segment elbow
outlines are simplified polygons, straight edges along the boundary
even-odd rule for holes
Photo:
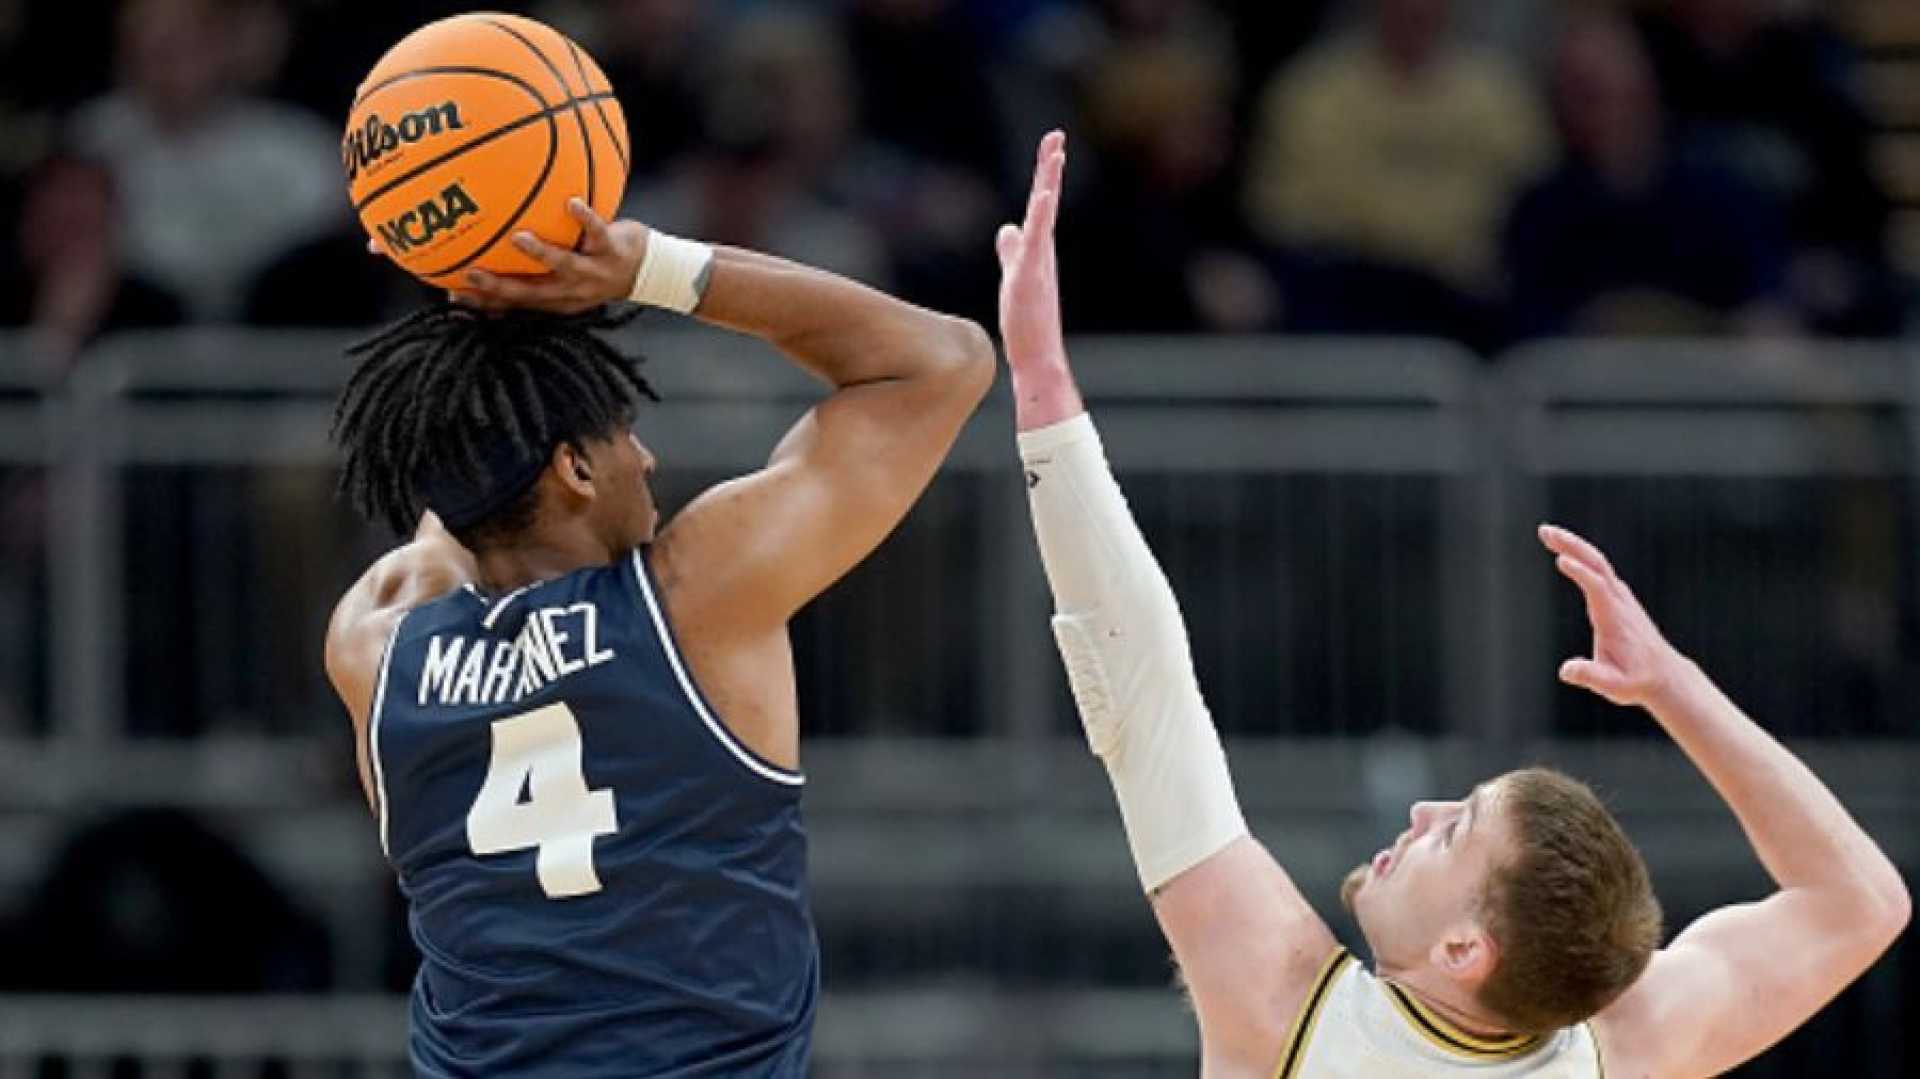
[[[1890,942],[1907,928],[1912,918],[1912,897],[1897,868],[1888,864],[1888,879],[1880,890],[1882,914],[1882,925]]]
[[[1861,906],[1855,923],[1863,933],[1869,934],[1882,949],[1892,943],[1910,924],[1912,916],[1912,900],[1910,892],[1897,867],[1882,853],[1870,874],[1865,874],[1860,886]]]
[[[991,339],[980,325],[972,320],[960,318],[945,318],[937,354],[940,368],[956,396],[965,396],[970,405],[978,405],[992,386],[997,369],[997,353]]]

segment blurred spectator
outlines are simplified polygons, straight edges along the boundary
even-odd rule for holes
[[[698,64],[702,47],[713,30],[715,5],[697,0],[610,0],[592,7],[593,24],[584,31],[587,49],[604,70],[626,113],[632,145],[631,175],[636,183],[651,182],[671,162],[693,150],[699,142],[701,106]]]
[[[520,10],[525,4],[477,4],[467,0],[382,0],[378,3],[344,3],[339,0],[274,0],[277,7],[291,6],[292,24],[284,62],[274,78],[269,96],[302,107],[323,118],[330,131],[340,130],[360,84],[382,55],[404,36],[431,21],[476,9]]]
[[[297,328],[330,327],[362,329],[400,317],[441,295],[382,259],[368,255],[367,235],[357,223],[344,223],[319,238],[297,245],[256,274],[245,296],[240,321],[255,326]]]
[[[76,833],[56,856],[48,874],[28,901],[19,923],[17,947],[0,968],[0,983],[44,992],[215,993],[314,991],[328,987],[331,961],[325,937],[251,861],[193,817],[167,809],[122,812]]]
[[[1266,327],[1275,315],[1276,292],[1261,265],[1243,252],[1227,174],[1233,135],[1230,110],[1232,86],[1214,56],[1193,45],[1122,45],[1108,54],[1088,79],[1085,110],[1096,153],[1094,178],[1062,217],[1062,297],[1075,326],[1086,332],[1190,332],[1200,330],[1252,331]]]
[[[832,192],[837,170],[844,166],[855,134],[854,105],[845,45],[832,22],[798,7],[771,5],[750,10],[729,27],[704,86],[705,146],[656,184],[631,191],[623,213],[665,230],[785,255],[875,284],[887,281],[888,264],[882,236]]]
[[[1248,98],[1236,104],[1241,117],[1250,117],[1259,92],[1282,63],[1320,36],[1329,14],[1338,4],[1338,0],[1296,0],[1278,4],[1271,0],[1227,0],[1224,4],[1230,24],[1233,48],[1237,54],[1243,92]]]
[[[1885,245],[1890,205],[1873,176],[1870,161],[1871,123],[1857,94],[1858,70],[1850,49],[1813,13],[1783,18],[1780,5],[1754,0],[1670,0],[1645,11],[1640,24],[1678,143],[1713,157],[1789,208],[1794,259],[1791,281],[1799,305],[1822,331],[1841,333],[1893,333],[1899,328],[1899,308],[1891,292]]]
[[[1264,94],[1250,159],[1246,201],[1256,234],[1298,262],[1294,282],[1308,298],[1290,297],[1289,312],[1314,321],[1289,323],[1302,329],[1473,335],[1477,304],[1494,293],[1498,226],[1519,187],[1536,175],[1549,156],[1547,125],[1532,87],[1501,58],[1463,45],[1451,32],[1452,0],[1375,0],[1371,21],[1361,34],[1316,47],[1275,78]]]
[[[0,737],[16,738],[46,734],[48,713],[45,673],[50,651],[44,630],[49,601],[44,559],[49,491],[45,471],[0,465]],[[0,954],[5,954],[4,941],[0,941]]]
[[[234,31],[235,0],[128,0],[119,16],[118,87],[87,106],[74,118],[75,139],[84,151],[112,164],[123,194],[128,261],[134,269],[181,295],[195,320],[226,320],[238,314],[247,279],[274,257],[339,221],[347,211],[332,134],[314,118],[300,111],[235,93],[245,51]]]
[[[1002,128],[999,90],[988,81],[989,58],[964,5],[945,0],[856,0],[846,15],[845,28],[860,131],[827,181],[833,195],[865,216],[887,240],[892,284],[905,299],[978,319],[992,317],[998,275],[991,238],[1002,211],[1000,191],[1014,188],[1005,182],[1008,133]]]
[[[1209,48],[1224,47],[1228,28],[1217,9],[1218,4],[1199,0],[1098,0],[1098,7],[1104,23],[1106,33],[1112,45],[1178,42]]]
[[[118,199],[112,174],[98,162],[63,154],[45,159],[28,177],[19,219],[17,256],[0,264],[0,326],[25,326],[33,332],[36,353],[61,367],[87,342],[107,330],[174,326],[183,320],[181,304],[175,297],[126,270],[121,252]]]
[[[1699,333],[1725,330],[1738,318],[1755,328],[1778,327],[1784,318],[1776,301],[1785,269],[1781,222],[1770,204],[1728,172],[1684,158],[1668,148],[1651,69],[1638,42],[1624,24],[1597,14],[1573,23],[1558,46],[1554,76],[1558,114],[1568,156],[1563,165],[1523,196],[1508,227],[1508,271],[1513,282],[1516,331],[1521,336],[1567,333]]]
[[[846,15],[846,40],[861,118],[868,133],[925,160],[941,163],[991,182],[1000,172],[1001,139],[992,90],[985,76],[987,57],[953,0],[852,0]]]
[[[0,178],[19,176],[54,149],[58,141],[57,119],[62,110],[103,90],[108,83],[111,49],[106,47],[101,27],[110,25],[116,0],[63,0],[57,3],[34,0],[0,0],[0,133]]]
[[[32,42],[28,35],[28,17],[24,0],[0,0],[0,130],[6,137],[0,139],[0,182],[21,172],[44,151],[48,143],[51,125],[45,111],[39,108],[27,61]]]
[[[1231,28],[1207,0],[1059,0],[1034,6],[1006,50],[1009,61],[998,70],[995,81],[1003,96],[1012,200],[1023,199],[1035,145],[1048,130],[1069,124],[1076,114],[1075,105],[1095,70],[1114,49],[1173,44],[1204,49],[1230,70],[1234,52]],[[1070,168],[1066,180],[1069,193],[1079,187],[1088,170]]]

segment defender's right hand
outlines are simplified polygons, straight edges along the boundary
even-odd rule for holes
[[[1604,554],[1590,542],[1568,530],[1544,524],[1538,529],[1541,542],[1556,555],[1556,568],[1581,590],[1594,636],[1592,657],[1566,659],[1559,671],[1560,680],[1595,693],[1617,705],[1647,707],[1656,703],[1664,692],[1675,683],[1687,660],[1670,645],[1627,585],[1619,579]]]

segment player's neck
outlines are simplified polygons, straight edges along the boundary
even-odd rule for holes
[[[498,596],[529,585],[563,576],[581,569],[608,564],[614,555],[603,544],[583,531],[568,530],[552,534],[533,534],[510,546],[495,547],[476,553],[477,586],[486,593]]]
[[[1502,1023],[1479,1008],[1471,994],[1452,984],[1433,984],[1433,980],[1422,978],[1415,972],[1402,972],[1389,975],[1389,980],[1414,997],[1429,1010],[1462,1032],[1480,1039],[1495,1040],[1512,1036],[1513,1032]]]

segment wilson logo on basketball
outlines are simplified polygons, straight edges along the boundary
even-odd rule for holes
[[[342,144],[342,157],[348,180],[353,182],[360,172],[403,145],[416,143],[425,138],[464,128],[457,102],[448,101],[407,114],[396,123],[387,123],[377,114],[370,114],[360,129],[349,132]]]
[[[459,182],[444,189],[439,197],[427,200],[414,209],[405,212],[378,227],[381,238],[389,254],[404,255],[414,248],[429,244],[442,234],[453,230],[463,218],[479,213],[480,208]]]

